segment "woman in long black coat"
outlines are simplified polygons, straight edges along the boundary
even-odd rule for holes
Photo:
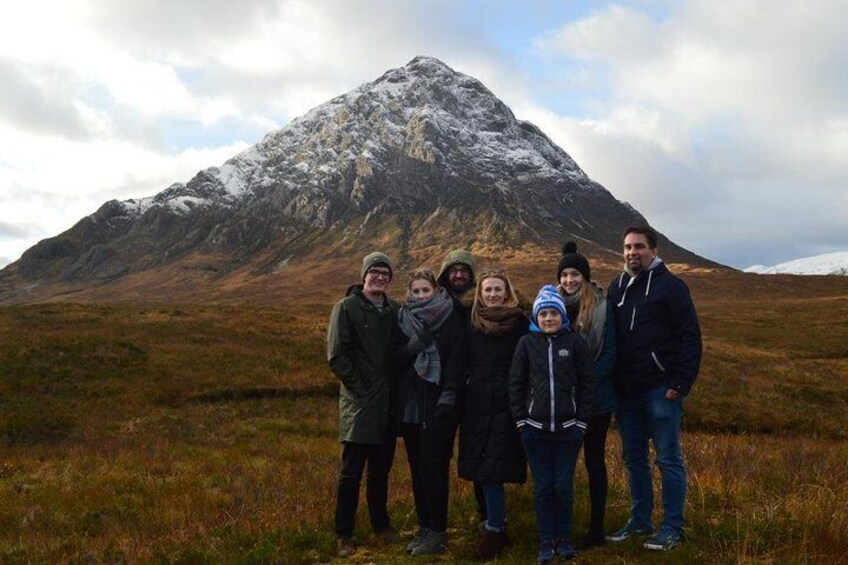
[[[506,273],[502,271],[483,272],[479,278],[471,313],[471,332],[469,338],[469,362],[460,431],[460,443],[458,469],[460,477],[473,481],[485,498],[486,518],[483,535],[476,549],[477,557],[490,560],[501,551],[505,542],[505,483],[524,483],[526,479],[526,462],[520,438],[510,412],[508,390],[509,371],[516,344],[529,329],[529,322],[525,310],[519,306],[519,300]]]
[[[466,363],[467,337],[466,319],[445,289],[438,286],[431,270],[411,272],[406,302],[391,325],[389,341],[389,360],[397,376],[397,416],[406,449],[412,477],[413,494],[419,523],[418,531],[406,550],[413,555],[428,555],[446,552],[450,462],[459,416],[460,396]]]

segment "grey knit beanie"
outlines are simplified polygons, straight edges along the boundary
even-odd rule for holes
[[[365,256],[363,259],[361,271],[361,279],[364,280],[367,272],[371,267],[378,266],[383,266],[389,269],[393,276],[393,266],[391,261],[387,255],[381,252],[372,252]]]

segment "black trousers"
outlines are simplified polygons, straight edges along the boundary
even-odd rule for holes
[[[335,520],[336,533],[338,537],[352,537],[355,525],[355,520],[359,499],[360,484],[363,472],[367,463],[366,490],[366,499],[371,525],[374,532],[380,532],[390,525],[387,509],[388,485],[388,476],[392,466],[396,447],[396,437],[392,434],[388,434],[383,444],[365,444],[349,442],[343,442],[341,471],[338,484]]]
[[[488,513],[487,504],[485,496],[485,492],[482,481],[474,481],[474,494],[478,516],[481,521],[486,521],[488,517]]]
[[[449,491],[450,462],[452,455],[456,426],[437,426],[424,428],[420,425],[403,424],[401,432],[403,437],[412,477],[413,494],[419,526],[442,532],[446,530],[447,522]]]
[[[608,487],[608,477],[605,459],[605,445],[612,414],[608,413],[594,416],[589,422],[583,444],[585,465],[588,476],[590,499],[590,518],[589,533],[603,536],[604,532],[604,524]]]

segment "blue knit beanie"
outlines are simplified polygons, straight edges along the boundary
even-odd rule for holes
[[[547,285],[541,288],[533,304],[532,316],[531,320],[536,327],[538,327],[538,322],[537,318],[538,314],[542,309],[551,308],[557,310],[561,316],[563,321],[561,331],[567,331],[570,327],[570,322],[562,299],[556,289],[553,285]]]

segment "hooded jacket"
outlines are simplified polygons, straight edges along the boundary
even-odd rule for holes
[[[340,381],[339,411],[340,419],[340,441],[370,444],[382,444],[393,420],[392,407],[392,381],[386,356],[390,327],[398,309],[398,304],[384,296],[382,309],[378,309],[362,292],[362,285],[354,285],[348,289],[347,296],[336,304],[332,311],[327,333],[327,358],[332,371]]]
[[[532,331],[519,340],[512,361],[509,380],[509,395],[511,414],[518,428],[529,425],[542,430],[552,432],[576,426],[585,431],[589,420],[593,414],[596,391],[596,376],[588,345],[583,337],[573,333],[544,334],[537,331]]]
[[[459,249],[451,251],[447,254],[442,263],[437,278],[438,285],[444,288],[458,301],[460,309],[467,321],[469,320],[471,306],[473,302],[476,282],[473,256],[469,251]],[[448,271],[450,267],[457,264],[461,264],[467,266],[470,271],[470,277],[468,287],[461,295],[455,295],[452,291],[449,284]]]
[[[447,272],[450,267],[457,264],[462,264],[468,267],[471,272],[471,276],[469,286],[475,285],[475,268],[473,256],[468,250],[458,249],[450,252],[446,255],[441,265],[437,278],[439,285],[448,289]]]
[[[655,258],[649,267],[634,277],[625,272],[611,282],[608,291],[610,306],[614,309],[617,353],[616,387],[619,394],[625,397],[633,397],[660,386],[667,386],[684,396],[688,393],[698,374],[702,352],[701,333],[696,312],[687,286],[681,279],[673,275],[659,258]]]

